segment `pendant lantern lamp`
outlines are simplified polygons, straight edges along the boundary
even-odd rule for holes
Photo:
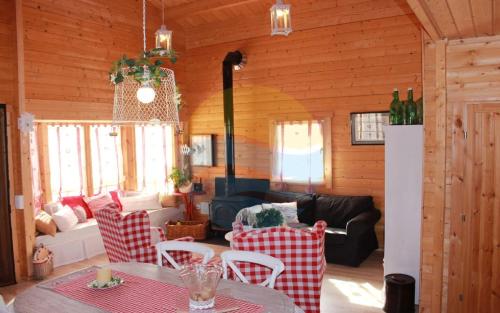
[[[164,18],[164,1],[162,0],[162,24],[160,28],[156,31],[155,36],[156,45],[156,49],[158,49],[160,55],[169,53],[171,51],[172,47],[172,31],[167,29],[165,25]]]
[[[284,4],[282,0],[277,0],[275,4],[271,7],[270,11],[271,21],[271,36],[278,35],[282,35],[287,36],[292,32],[291,23],[291,4]]]

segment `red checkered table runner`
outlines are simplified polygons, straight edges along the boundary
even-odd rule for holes
[[[87,287],[87,284],[95,278],[95,273],[94,271],[64,283],[59,284],[52,289],[56,292],[67,297],[99,308],[109,312],[123,313],[144,312],[153,313],[157,312],[168,313],[174,313],[180,310],[187,310],[188,304],[188,293],[186,288],[121,272],[113,271],[113,277],[120,277],[124,280],[124,284],[111,289],[95,290]],[[233,307],[239,307],[237,313],[263,313],[263,306],[232,298],[227,296],[217,295],[215,309],[221,309]]]

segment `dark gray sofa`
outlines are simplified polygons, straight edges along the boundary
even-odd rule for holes
[[[298,213],[300,224],[289,226],[296,227],[309,227],[319,220],[324,220],[328,225],[325,238],[325,257],[327,262],[351,266],[359,266],[378,246],[374,228],[381,216],[380,211],[374,207],[372,196],[344,196],[320,194],[311,194],[288,192],[280,192],[267,190],[252,191],[238,191],[235,195],[228,197],[215,197],[211,205],[211,223],[218,230],[231,230],[231,226],[239,210],[256,204],[278,202],[288,202],[297,201]]]

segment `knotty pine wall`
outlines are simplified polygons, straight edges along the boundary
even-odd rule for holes
[[[0,6],[4,13],[0,15],[0,58],[3,60],[0,63],[0,103],[7,104],[10,111],[11,118],[12,132],[13,139],[9,142],[18,157],[18,142],[16,117],[18,109],[17,76],[17,59],[16,36],[16,19],[15,2],[10,0],[0,0]],[[19,169],[19,157],[13,158],[14,164],[14,176],[19,177],[18,173]],[[14,189],[17,193],[21,190],[20,181],[16,180]]]
[[[14,208],[14,195],[22,193],[21,167],[20,160],[19,134],[17,128],[18,103],[17,80],[17,65],[16,14],[15,1],[7,0],[0,0],[0,8],[2,8],[2,14],[0,14],[0,57],[2,60],[0,63],[0,103],[7,103],[8,114],[10,122],[10,131],[8,139],[9,147],[9,164],[11,208]],[[23,213],[21,211],[12,209],[11,222],[13,233],[14,258],[17,280],[26,272],[26,263],[21,252],[25,250]]]
[[[110,120],[112,116],[113,95],[114,89],[108,78],[108,72],[113,62],[124,54],[135,57],[142,51],[142,1],[71,0],[61,1],[23,0],[24,32],[24,48],[26,91],[26,110],[35,114],[37,119],[92,120]],[[154,48],[154,32],[161,26],[161,11],[148,3],[147,15],[148,49]],[[174,31],[174,48],[182,53],[184,49],[184,37],[181,30],[171,26]],[[167,67],[173,68],[182,77],[182,58],[174,68],[168,61]]]
[[[268,10],[245,18],[186,30],[187,52],[185,100],[189,110],[190,134],[217,134],[217,166],[210,168],[194,168],[194,175],[202,178],[209,192],[208,199],[212,196],[214,178],[224,175],[224,138],[221,63],[227,52],[239,49],[248,55],[248,64],[243,70],[234,74],[234,86],[236,154],[236,176],[241,177],[270,178],[269,122],[276,115],[301,116],[313,116],[332,115],[332,142],[333,188],[317,188],[316,192],[349,195],[372,195],[378,208],[384,211],[384,146],[351,146],[349,114],[352,112],[388,110],[393,87],[398,87],[404,94],[409,86],[415,87],[417,98],[421,93],[421,38],[420,27],[405,1],[389,0],[361,1],[357,0],[337,1],[293,1],[292,17],[294,32],[288,37],[270,37]],[[376,229],[381,246],[383,246],[383,217]],[[305,191],[305,186],[291,186],[290,190]]]
[[[455,244],[459,244],[460,240],[451,230],[451,222],[459,213],[451,204],[459,195],[453,195],[451,183],[455,179],[461,179],[453,170],[452,165],[454,161],[452,151],[453,144],[452,137],[461,135],[463,119],[461,109],[464,104],[494,101],[500,102],[499,74],[500,60],[500,36],[469,39],[431,42],[427,37],[424,47],[424,72],[423,76],[425,115],[424,205],[423,211],[421,285],[420,312],[457,312],[458,308],[447,305],[452,291],[447,290],[451,279],[460,280],[460,277],[454,277],[454,269],[461,265],[462,259],[450,257],[450,247]]]

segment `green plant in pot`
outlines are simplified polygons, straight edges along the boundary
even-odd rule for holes
[[[256,227],[259,228],[278,226],[279,226],[283,225],[284,221],[284,217],[282,213],[278,210],[274,208],[269,208],[271,209],[264,209],[260,212],[256,214]]]
[[[181,169],[174,167],[173,169],[172,167],[172,172],[169,176],[173,183],[174,184],[175,192],[179,192],[179,188],[189,183],[189,179]]]

